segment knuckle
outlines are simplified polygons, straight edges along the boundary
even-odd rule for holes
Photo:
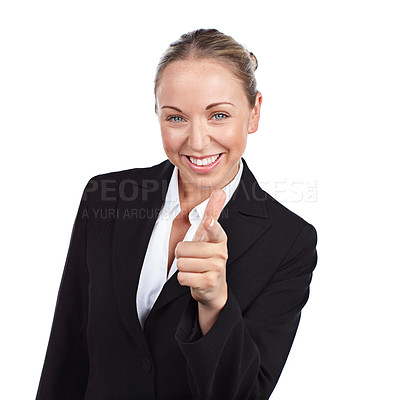
[[[175,254],[177,258],[180,257],[181,251],[182,242],[178,242],[175,248]]]
[[[219,273],[222,269],[223,266],[220,260],[218,259],[213,259],[213,261],[211,263],[212,270],[213,270]]]
[[[217,253],[218,258],[222,259],[223,260],[227,260],[228,256],[227,254],[227,250],[225,248],[221,248]]]
[[[178,272],[177,277],[178,282],[181,284],[185,283],[184,282],[183,275],[181,272]]]
[[[219,263],[217,267],[217,272],[218,274],[222,274],[225,268],[225,265],[220,263]]]
[[[210,274],[208,274],[206,278],[206,288],[209,289],[213,288],[215,285],[215,278]]]

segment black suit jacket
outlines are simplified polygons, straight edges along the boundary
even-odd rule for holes
[[[228,255],[227,266],[228,300],[212,328],[202,337],[197,318],[197,302],[191,297],[190,288],[179,284],[175,273],[165,284],[142,329],[137,316],[135,299],[141,269],[150,235],[164,200],[174,166],[167,160],[150,168],[139,168],[99,175],[91,179],[85,188],[73,228],[69,249],[58,295],[49,342],[36,400],[70,400],[225,399],[267,399],[276,384],[288,355],[299,323],[300,313],[309,296],[309,286],[317,260],[316,247],[317,236],[314,227],[282,205],[261,189],[243,158],[244,169],[240,183],[218,219],[228,237]]]

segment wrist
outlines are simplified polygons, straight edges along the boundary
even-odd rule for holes
[[[205,335],[211,328],[214,324],[218,318],[221,311],[224,307],[227,301],[228,296],[227,292],[219,299],[212,304],[203,304],[198,301],[198,319],[200,328],[203,335]]]
[[[228,299],[228,288],[226,283],[223,293],[219,297],[215,299],[211,302],[205,303],[198,302],[199,306],[199,308],[205,312],[212,313],[220,312],[224,307]]]

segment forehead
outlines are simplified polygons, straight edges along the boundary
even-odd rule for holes
[[[223,101],[234,100],[237,102],[246,101],[246,97],[241,82],[233,73],[225,63],[212,60],[184,60],[173,62],[166,67],[162,74],[157,91],[157,97],[159,101],[164,102],[189,100],[193,101],[196,99],[207,101]]]

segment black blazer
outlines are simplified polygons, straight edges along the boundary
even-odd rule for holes
[[[267,399],[275,387],[290,350],[299,322],[301,310],[309,297],[309,286],[317,260],[316,247],[317,236],[314,227],[282,205],[261,189],[243,158],[244,169],[240,184],[220,215],[219,221],[228,236],[228,255],[227,266],[228,300],[212,328],[202,337],[197,318],[197,302],[191,297],[190,288],[179,284],[175,273],[165,284],[142,329],[136,313],[136,292],[147,245],[158,214],[162,206],[174,166],[167,160],[155,166],[102,174],[92,178],[85,187],[74,225],[65,266],[58,295],[50,337],[36,400],[68,400],[227,399]]]

